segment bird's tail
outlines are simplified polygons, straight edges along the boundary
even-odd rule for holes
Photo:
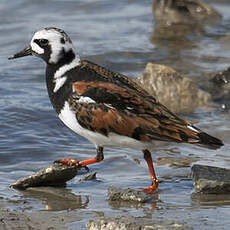
[[[210,135],[206,133],[201,131],[202,132],[197,133],[197,135],[199,138],[199,142],[196,144],[202,147],[208,148],[211,149],[217,149],[224,145],[222,141],[221,140]]]

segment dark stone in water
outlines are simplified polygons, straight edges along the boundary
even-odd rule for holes
[[[96,176],[97,172],[94,172],[90,174],[85,176],[86,177],[84,177],[78,180],[81,181],[85,181],[92,180],[96,180],[97,179]]]
[[[192,177],[194,184],[195,189],[199,192],[207,194],[225,194],[230,193],[230,170],[228,169],[221,168],[212,166],[208,166],[200,165],[194,164],[191,169],[192,173]]]
[[[227,70],[221,71],[214,74],[209,75],[211,76],[211,79],[210,79],[213,83],[217,85],[222,86],[226,84],[230,83],[230,66]]]
[[[179,230],[191,230],[192,228],[182,223],[181,223],[166,219],[150,219],[141,217],[123,216],[118,216],[112,217],[99,217],[92,220],[89,220],[86,226],[89,230],[116,230],[120,229],[129,230]]]
[[[153,198],[148,194],[144,192],[135,190],[134,189],[126,188],[120,188],[110,187],[108,190],[108,200],[111,201],[121,201],[138,202],[143,203],[147,202]]]
[[[75,165],[69,166],[71,165],[66,165],[59,163],[53,163],[52,165],[47,168],[43,169],[36,173],[32,175],[25,178],[23,178],[10,185],[11,188],[20,189],[25,189],[29,187],[48,186],[65,186],[66,181],[70,180],[76,176],[78,171],[78,167]]]
[[[229,96],[230,98],[230,66],[228,69],[214,73],[207,74],[200,82],[200,86],[206,91],[210,93],[213,99],[213,101],[218,103],[221,104],[223,109],[229,109],[230,107]]]

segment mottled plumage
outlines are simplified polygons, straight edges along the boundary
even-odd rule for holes
[[[156,189],[158,184],[152,163],[151,155],[149,151],[153,148],[155,141],[160,141],[181,142],[193,144],[215,149],[223,145],[219,139],[210,136],[194,126],[190,123],[180,118],[171,112],[135,82],[124,75],[109,70],[86,60],[80,60],[74,49],[71,41],[64,31],[54,28],[45,28],[35,33],[28,48],[11,57],[15,58],[30,55],[40,56],[47,63],[46,74],[46,81],[49,95],[51,102],[59,117],[70,129],[94,143],[97,148],[97,156],[91,159],[78,162],[79,166],[101,161],[103,158],[103,147],[109,146],[133,148],[142,150],[150,171],[152,185],[146,190],[151,191]],[[69,161],[65,160],[61,161],[65,163]]]
[[[218,141],[210,146],[210,142],[205,143],[204,135],[208,138],[202,131],[192,126],[192,124],[180,118],[171,112],[157,101],[136,83],[125,76],[111,71],[85,60],[74,70],[75,76],[73,76],[72,84],[73,92],[69,100],[72,109],[75,111],[77,119],[83,127],[107,136],[112,132],[146,142],[150,142],[154,140],[182,142],[187,142],[192,144],[205,145],[211,148],[218,147]],[[90,97],[95,103],[78,103],[78,97]],[[85,72],[85,77],[81,78],[81,72]]]

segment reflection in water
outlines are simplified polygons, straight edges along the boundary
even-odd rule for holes
[[[193,193],[191,196],[192,201],[196,204],[200,206],[219,206],[230,205],[230,194],[209,194]]]
[[[196,42],[198,42],[200,38],[196,37],[194,40],[194,37],[190,38],[189,35],[194,34],[192,33],[196,30],[191,31],[188,25],[173,25],[172,26],[166,27],[156,26],[152,31],[150,38],[151,43],[152,43],[163,48],[167,48],[173,51],[178,50],[191,49],[196,47],[197,46]],[[195,32],[203,33],[204,35],[204,31],[197,28],[198,30]]]
[[[82,209],[87,208],[88,205],[90,200],[89,201],[89,196],[85,195],[87,196],[76,195],[69,189],[64,188],[48,187],[37,187],[35,188],[30,188],[24,191],[20,191],[24,196],[26,198],[35,198],[41,200],[42,204],[45,206],[45,210],[54,211],[67,210]]]

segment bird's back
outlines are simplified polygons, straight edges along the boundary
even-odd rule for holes
[[[76,112],[76,117],[80,125],[84,128],[108,137],[112,133],[116,133],[117,135],[126,136],[141,142],[147,143],[151,143],[156,140],[160,141],[183,142],[198,145],[204,147],[216,149],[224,144],[219,140],[205,133],[188,122],[180,118],[165,107],[134,81],[124,75],[109,70],[84,59],[79,66],[68,73],[71,84],[71,88],[73,88],[73,93],[69,101],[72,108]]]

